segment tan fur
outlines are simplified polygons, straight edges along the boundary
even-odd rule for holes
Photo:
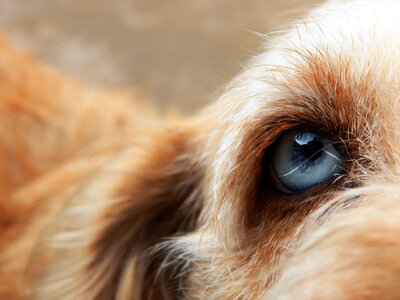
[[[354,1],[331,1],[312,11],[309,16],[282,35],[269,41],[267,50],[255,57],[244,71],[235,78],[215,104],[188,118],[161,116],[129,93],[88,89],[54,70],[39,63],[28,54],[11,46],[3,36],[0,41],[0,299],[90,299],[96,300],[119,299],[399,299],[400,262],[399,254],[400,214],[400,117],[399,113],[400,67],[399,51],[400,39],[400,1]],[[347,166],[347,173],[297,194],[285,194],[274,188],[268,167],[274,143],[281,134],[294,128],[305,128],[318,131],[334,140]]]

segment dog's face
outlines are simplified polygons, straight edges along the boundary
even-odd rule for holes
[[[186,297],[190,299],[324,299],[350,298],[359,299],[381,297],[393,300],[400,295],[400,264],[397,255],[400,250],[400,173],[400,104],[399,100],[400,82],[400,1],[355,1],[351,2],[331,2],[313,11],[307,20],[300,22],[285,34],[269,43],[268,50],[257,56],[243,73],[236,77],[220,100],[191,120],[173,123],[169,127],[156,130],[149,142],[143,143],[120,159],[117,180],[114,172],[106,172],[100,182],[96,181],[81,193],[80,201],[91,202],[95,193],[101,193],[113,200],[80,209],[73,206],[73,212],[84,216],[79,228],[67,228],[56,234],[64,243],[69,238],[75,239],[79,251],[63,251],[74,254],[64,256],[62,261],[75,265],[70,268],[56,265],[49,271],[39,294],[47,300],[63,293],[83,299],[153,299]]]

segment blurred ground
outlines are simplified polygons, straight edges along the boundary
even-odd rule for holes
[[[15,42],[29,48],[43,59],[92,85],[133,87],[147,95],[162,108],[172,107],[185,111],[192,111],[212,101],[221,86],[239,71],[248,58],[259,50],[263,41],[250,31],[267,32],[285,24],[320,1],[312,0],[136,0],[0,0],[0,23]]]

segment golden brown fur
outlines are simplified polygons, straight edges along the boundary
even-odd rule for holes
[[[270,42],[270,48],[253,59],[245,70],[235,78],[219,101],[190,118],[160,116],[131,94],[88,89],[54,70],[39,63],[27,53],[15,48],[2,36],[0,44],[0,299],[97,299],[377,299],[399,299],[400,262],[398,258],[400,226],[399,178],[400,154],[399,118],[400,62],[398,53],[400,22],[398,18],[400,1],[356,1],[332,1],[314,10],[306,20]],[[346,164],[346,172],[299,193],[284,193],[275,187],[268,167],[276,142],[282,134],[294,128],[315,130],[334,141]]]

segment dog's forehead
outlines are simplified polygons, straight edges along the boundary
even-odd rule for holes
[[[284,79],[297,76],[299,72],[308,72],[307,68],[315,68],[317,58],[318,67],[333,70],[332,76],[339,76],[345,73],[354,78],[365,76],[369,71],[373,76],[370,81],[378,78],[381,86],[382,80],[389,79],[391,83],[385,89],[398,83],[400,68],[400,19],[398,15],[400,11],[400,1],[349,1],[345,3],[333,1],[313,11],[305,20],[298,23],[290,30],[267,46],[269,49],[256,58],[252,65],[273,66],[269,69],[279,78],[279,73]]]
[[[376,0],[365,1],[351,1],[343,2],[332,1],[312,11],[302,20],[295,23],[291,30],[276,40],[276,48],[284,51],[291,47],[299,50],[299,52],[306,51],[314,52],[320,49],[328,49],[334,53],[351,56],[353,51],[367,54],[371,52],[390,50],[385,47],[398,47],[400,39],[398,32],[400,28],[400,20],[398,16],[400,9],[400,1]]]
[[[264,114],[266,109],[280,105],[282,99],[291,99],[294,104],[311,107],[326,104],[320,109],[326,112],[330,105],[339,111],[340,107],[349,112],[356,110],[358,114],[367,115],[371,113],[370,108],[376,114],[381,110],[385,110],[385,114],[399,110],[400,68],[400,20],[398,16],[400,9],[400,1],[332,1],[316,9],[303,21],[297,24],[285,34],[269,42],[266,51],[257,56],[243,73],[236,79],[231,87],[235,93],[229,93],[223,102],[226,107],[233,107],[235,121],[240,122],[247,117]],[[298,101],[299,98],[303,100],[310,100],[306,105],[304,101]]]

